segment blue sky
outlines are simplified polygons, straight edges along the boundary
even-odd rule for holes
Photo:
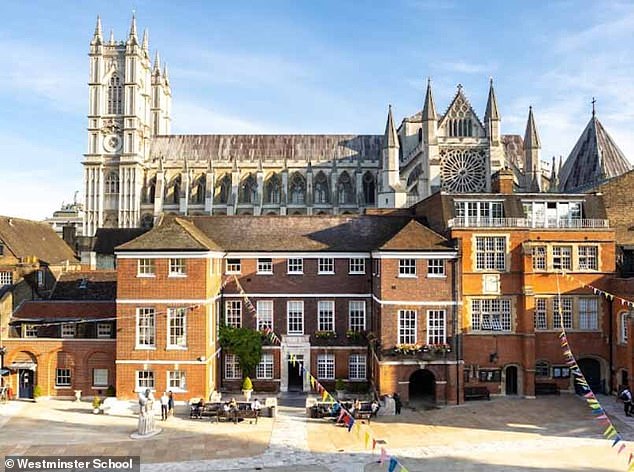
[[[634,154],[634,134],[630,133],[634,120],[634,4],[630,2],[560,1],[542,2],[397,0],[388,2],[358,1],[258,1],[244,2],[113,0],[106,2],[2,2],[0,33],[0,155],[3,163],[4,191],[0,203],[0,214],[39,219],[49,216],[64,201],[71,201],[76,190],[83,190],[82,161],[86,146],[88,49],[97,14],[101,15],[105,36],[113,29],[117,39],[126,39],[132,10],[136,11],[138,29],[149,28],[152,56],[157,48],[169,67],[173,96],[173,133],[353,133],[380,134],[384,130],[387,107],[391,102],[398,120],[421,109],[426,77],[432,78],[437,108],[443,113],[461,82],[478,115],[483,117],[489,76],[494,77],[504,134],[523,134],[529,104],[533,107],[542,142],[542,159],[549,161],[553,155],[566,157],[590,118],[592,96],[597,97],[597,115],[631,161]]]

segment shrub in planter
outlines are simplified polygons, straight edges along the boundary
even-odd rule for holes
[[[107,388],[106,392],[106,396],[109,397],[115,397],[116,395],[116,391],[114,386],[112,385],[111,385]]]
[[[338,391],[344,391],[345,389],[345,384],[343,380],[339,378],[340,379],[336,379],[335,384],[335,390]]]
[[[242,390],[253,390],[253,385],[251,380],[249,376],[248,376],[243,380]]]
[[[37,384],[34,388],[33,393],[33,398],[36,399],[42,396],[42,390],[40,386],[38,385]]]

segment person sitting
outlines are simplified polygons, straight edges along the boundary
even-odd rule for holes
[[[228,402],[225,402],[223,405],[223,411],[226,412],[232,411],[231,410],[230,406]]]
[[[262,407],[262,406],[258,399],[257,398],[252,402],[251,407],[251,409],[259,413]]]
[[[234,412],[238,410],[238,405],[235,399],[236,398],[232,398],[230,402],[229,403],[229,407],[230,411],[234,411]]]
[[[370,407],[371,409],[371,417],[377,418],[376,417],[380,406],[379,402],[375,399],[376,400],[373,400]]]

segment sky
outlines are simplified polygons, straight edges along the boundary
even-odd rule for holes
[[[133,10],[136,15],[139,33],[148,28],[152,58],[157,49],[169,68],[173,98],[172,132],[177,134],[250,133],[338,133],[383,134],[389,103],[398,121],[421,110],[427,78],[431,77],[437,110],[443,114],[455,94],[457,84],[461,84],[477,115],[483,119],[490,76],[494,81],[504,134],[524,134],[528,108],[532,105],[542,144],[542,160],[566,158],[591,117],[591,98],[596,97],[597,116],[631,162],[634,155],[634,93],[634,2],[566,0],[542,2],[503,0],[413,0],[373,1],[269,0],[244,2],[145,0],[125,0],[67,2],[59,1],[0,2],[0,157],[3,179],[0,214],[41,220],[75,197],[83,200],[83,157],[87,144],[88,51],[97,15],[101,16],[105,37],[113,29],[117,40],[126,40]]]

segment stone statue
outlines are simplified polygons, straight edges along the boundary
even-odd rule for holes
[[[154,433],[156,430],[153,408],[154,400],[153,396],[150,390],[148,389],[144,392],[139,392],[139,410],[138,431],[138,435],[143,436]]]

